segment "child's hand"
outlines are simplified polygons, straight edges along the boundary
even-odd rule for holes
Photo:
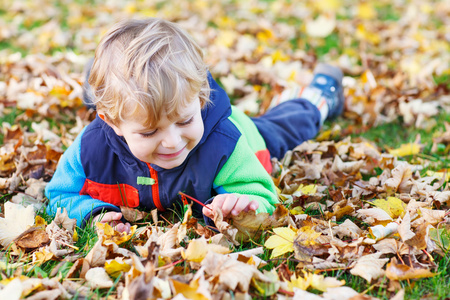
[[[228,217],[230,213],[234,216],[238,215],[241,211],[247,211],[251,210],[254,211],[259,208],[259,203],[254,200],[250,201],[248,196],[244,195],[240,196],[236,196],[235,194],[220,194],[213,199],[212,203],[206,206],[209,207],[213,210],[208,210],[205,206],[202,211],[204,215],[210,218],[213,218],[213,211],[216,208],[220,208],[222,211],[224,217]]]
[[[105,223],[109,223],[109,225],[113,227],[116,231],[130,233],[130,229],[131,225],[128,223],[124,224],[124,223],[120,221],[122,217],[122,213],[118,212],[108,212],[106,213],[100,214],[94,217],[93,219],[94,225],[96,222]]]

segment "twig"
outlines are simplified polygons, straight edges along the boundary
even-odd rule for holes
[[[203,203],[196,199],[180,191],[180,192],[177,193],[179,194],[183,197],[185,197],[191,200],[212,211],[212,209],[211,208],[207,206]]]

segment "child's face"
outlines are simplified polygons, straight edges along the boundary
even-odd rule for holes
[[[117,126],[109,124],[117,134],[124,137],[133,155],[140,160],[149,163],[154,164],[162,168],[167,169],[174,168],[182,164],[191,150],[198,144],[202,137],[204,131],[204,127],[201,112],[200,100],[197,98],[186,109],[180,118],[173,120],[169,120],[165,114],[162,115],[159,122],[155,128],[145,128],[139,121],[139,116],[131,118]]]

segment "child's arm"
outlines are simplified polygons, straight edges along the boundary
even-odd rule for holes
[[[66,207],[70,218],[76,218],[78,226],[84,226],[87,221],[92,217],[103,212],[111,211],[120,212],[119,208],[115,206],[93,198],[88,195],[79,195],[85,182],[86,178],[81,162],[80,152],[81,146],[81,138],[84,132],[84,129],[79,135],[71,146],[65,151],[58,164],[57,168],[53,177],[46,187],[45,194],[49,200],[49,204],[47,208],[47,213],[52,214],[56,213],[57,207]]]
[[[272,213],[278,200],[276,189],[271,177],[260,163],[256,156],[250,148],[244,135],[242,135],[239,139],[233,152],[214,180],[214,189],[219,195],[213,198],[210,207],[220,207],[224,213],[224,217],[230,213],[235,215],[244,210],[255,210],[258,212],[267,212]],[[204,214],[209,217],[210,214],[208,209],[203,209]]]

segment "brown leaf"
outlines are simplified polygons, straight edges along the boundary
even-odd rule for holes
[[[150,216],[150,213],[145,212],[141,210],[136,209],[129,207],[124,206],[120,206],[120,208],[124,218],[129,222],[136,222],[144,219]]]
[[[390,260],[387,258],[380,259],[381,252],[373,254],[365,255],[361,257],[357,260],[356,265],[352,268],[350,272],[352,275],[356,275],[366,279],[369,284],[373,279],[376,279],[384,275],[385,271],[381,268]]]
[[[397,260],[394,256],[386,268],[386,275],[389,279],[394,280],[400,280],[415,279],[431,277],[435,276],[436,274],[431,272],[427,269],[420,269],[412,268],[406,265],[402,264],[397,264]]]
[[[206,274],[212,276],[213,280],[225,288],[234,291],[238,289],[243,292],[247,292],[252,278],[254,278],[266,282],[271,281],[259,271],[255,266],[243,263],[239,261],[230,258],[224,255],[218,254],[213,252],[209,252],[201,263],[204,268]]]
[[[288,218],[289,216],[287,208],[283,205],[277,203],[275,211],[271,215],[268,213],[256,213],[255,211],[243,212],[236,216],[233,216],[231,223],[234,228],[237,228],[238,232],[235,238],[239,241],[247,241],[250,239],[258,239],[261,233],[265,230],[275,227],[279,227],[287,225]]]
[[[57,225],[61,226],[72,234],[74,233],[74,229],[76,225],[76,219],[70,219],[67,212],[66,208],[57,207],[57,212],[55,216],[54,221]]]
[[[50,242],[49,236],[45,230],[39,227],[32,227],[24,232],[15,239],[14,241],[18,247],[22,248],[26,253],[33,250],[44,246],[49,244]]]
[[[95,267],[104,266],[106,259],[107,252],[107,248],[106,247],[102,245],[104,237],[99,237],[99,239],[94,246],[89,252],[86,256],[86,260],[89,264],[91,267]]]
[[[80,278],[84,279],[86,273],[89,269],[90,268],[89,263],[86,259],[82,258],[80,258],[75,262],[69,270],[67,274],[66,273],[66,278]],[[79,270],[79,274],[78,272]]]

